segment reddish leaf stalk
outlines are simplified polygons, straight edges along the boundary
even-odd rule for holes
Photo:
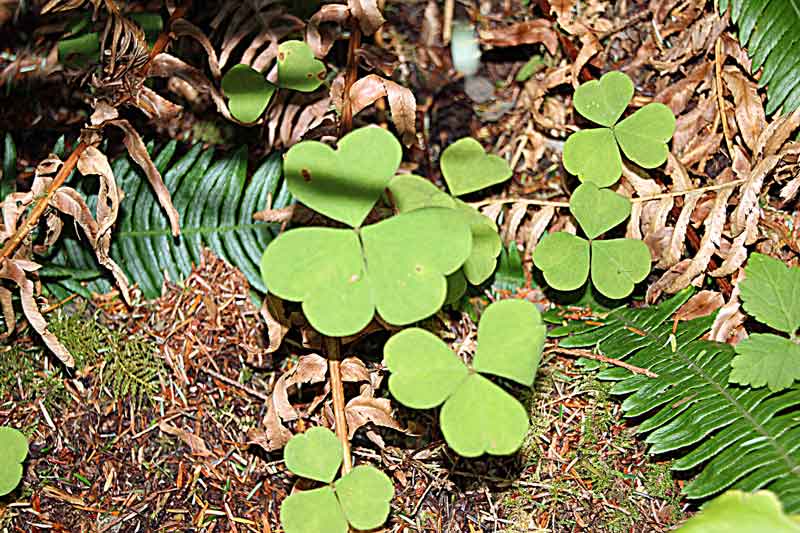
[[[342,469],[342,474],[345,475],[352,469],[352,463],[351,450],[346,419],[344,391],[340,364],[341,362],[341,339],[337,337],[325,337],[324,339],[326,354],[329,360],[329,373],[333,402],[336,434],[342,444],[344,459]]]

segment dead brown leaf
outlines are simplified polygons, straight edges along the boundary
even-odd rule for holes
[[[200,437],[186,430],[181,429],[166,422],[163,421],[159,423],[159,430],[170,435],[178,437],[182,441],[189,446],[194,455],[206,457],[214,455],[207,447],[205,441]]]
[[[385,20],[381,13],[377,0],[348,0],[347,4],[351,14],[357,19],[361,31],[366,35],[371,35],[377,31],[383,24]]]
[[[370,74],[357,80],[350,89],[350,100],[353,116],[382,97],[387,97],[389,102],[389,108],[392,114],[392,118],[403,141],[408,146],[413,144],[416,139],[416,101],[412,92],[407,88],[375,74]],[[337,110],[341,110],[343,105],[343,80],[338,83],[334,82],[331,95]]]
[[[498,28],[479,30],[480,41],[485,45],[500,47],[507,47],[531,44],[542,43],[551,55],[555,55],[558,48],[558,37],[552,23],[546,19],[536,19],[527,21],[519,22]]]
[[[756,149],[758,137],[766,123],[765,114],[756,83],[750,80],[738,69],[734,67],[726,67],[722,76],[726,85],[733,95],[736,122],[745,144],[753,153]]]
[[[719,292],[707,290],[703,290],[694,295],[676,311],[674,318],[677,320],[686,321],[710,315],[724,305],[724,299]]]

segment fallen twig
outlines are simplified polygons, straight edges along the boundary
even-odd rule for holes
[[[644,375],[653,378],[657,378],[658,375],[646,369],[640,368],[620,360],[594,353],[588,350],[563,348],[556,346],[547,351],[545,354],[556,353],[578,357],[583,357],[597,360],[624,368],[636,374]]]

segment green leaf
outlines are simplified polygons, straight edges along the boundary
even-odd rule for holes
[[[477,374],[471,374],[445,403],[440,414],[440,422],[441,430],[449,446],[458,454],[465,457],[476,457],[486,453],[494,455],[504,455],[511,454],[518,450],[523,442],[528,430],[528,415],[524,408],[515,398],[487,379]]]
[[[755,333],[736,345],[737,356],[731,362],[732,370],[729,378],[730,382],[757,388],[767,385],[771,391],[776,392],[790,387],[796,379],[800,379],[800,345],[786,338],[771,334],[765,334]]]
[[[468,368],[436,335],[419,328],[410,328],[393,335],[384,346],[384,363],[391,372],[388,383],[391,394],[402,404],[415,409],[426,409],[436,407],[442,403],[461,385],[468,375]]]
[[[278,83],[280,87],[305,92],[311,92],[317,89],[325,79],[326,73],[325,65],[314,57],[312,50],[304,41],[290,40],[280,44],[278,48]]]
[[[285,156],[284,171],[290,191],[297,199],[316,211],[353,227],[358,227],[370,212],[399,166],[402,155],[402,148],[393,134],[381,128],[368,126],[353,131],[340,139],[337,151],[318,141],[305,141],[294,145]]]
[[[342,509],[348,521],[353,528],[359,530],[370,530],[378,527],[386,521],[390,511],[390,502],[394,495],[394,487],[389,477],[379,470],[371,466],[360,465],[336,482],[334,488]]]
[[[608,189],[599,189],[593,182],[585,182],[576,188],[570,199],[570,210],[589,239],[593,239],[618,225],[630,216],[631,210],[631,203],[629,199]]]
[[[800,328],[800,268],[790,268],[781,261],[759,253],[752,253],[749,258],[745,271],[746,278],[739,283],[744,308],[751,316],[775,329],[786,333],[793,334]]]
[[[515,241],[511,241],[507,247],[501,248],[501,252],[494,278],[492,285],[493,290],[501,290],[513,292],[525,286],[527,281],[519,250]]]
[[[565,169],[572,174],[577,175],[582,182],[593,182],[599,187],[608,187],[617,182],[622,172],[622,159],[612,130],[608,128],[599,128],[579,131],[570,135],[564,145],[562,158]]]
[[[467,281],[462,268],[447,276],[447,295],[445,301],[445,305],[454,305],[459,301],[466,292],[467,288]]]
[[[622,121],[614,127],[614,135],[622,150],[628,158],[644,168],[656,168],[665,162],[669,151],[666,143],[671,139],[675,129],[676,120],[670,108],[661,103],[650,103]]]
[[[615,124],[627,107],[634,93],[633,83],[627,75],[618,71],[612,71],[605,74],[599,80],[592,80],[579,85],[574,94],[574,107],[584,117],[596,123],[610,128]]]
[[[541,270],[548,285],[558,290],[566,291],[577,289],[585,283],[589,275],[590,263],[590,243],[584,239],[565,232],[556,232],[545,235],[536,247],[533,254],[534,265]]]
[[[302,302],[305,315],[316,330],[328,336],[344,336],[356,333],[368,324],[376,309],[384,320],[394,325],[405,325],[430,316],[443,306],[447,291],[446,276],[459,269],[471,252],[471,234],[463,215],[455,210],[443,208],[427,208],[399,215],[362,229],[361,234],[349,229],[315,228],[300,228],[283,233],[265,250],[261,265],[263,278],[272,293],[286,300]]]
[[[28,442],[25,436],[17,430],[9,427],[0,427],[0,459],[0,497],[12,492],[18,485],[22,477],[23,471],[22,464],[28,453]]]
[[[393,176],[387,187],[391,194],[392,203],[400,213],[410,212],[425,207],[442,207],[455,208],[456,200],[425,178],[409,174]]]
[[[491,374],[510,379],[524,385],[531,386],[535,377],[546,335],[546,328],[543,324],[537,306],[526,300],[512,299],[498,301],[487,307],[480,320],[477,338],[477,347],[473,363],[474,369],[480,372]]]
[[[505,181],[512,175],[512,170],[504,159],[492,154],[486,154],[478,141],[470,137],[466,137],[459,140],[447,147],[442,154],[440,162],[441,170],[451,195],[458,196],[480,190]]]
[[[16,189],[16,174],[17,154],[16,147],[11,134],[7,132],[4,137],[4,142],[2,158],[2,175],[0,175],[0,201],[6,198],[5,197]]]
[[[335,434],[330,429],[323,427],[312,427],[304,433],[293,436],[284,449],[284,457],[287,468],[296,475],[325,483],[332,482],[341,465],[343,458],[342,446]]]
[[[472,251],[463,266],[464,276],[473,285],[479,285],[488,279],[497,267],[497,259],[502,249],[502,241],[497,231],[496,223],[471,206],[457,199],[455,206],[464,213],[469,221],[472,238]]]
[[[594,286],[600,293],[609,298],[616,299],[627,297],[633,290],[635,285],[646,278],[650,271],[651,265],[651,256],[648,248],[643,241],[631,239],[614,239],[608,240],[593,241],[591,245],[591,275]]]
[[[749,493],[737,490],[733,490],[725,493],[705,505],[701,512],[691,518],[675,531],[681,533],[793,533],[800,532],[800,525],[796,518],[787,516],[783,511],[780,501],[772,492],[763,490],[753,493]]]
[[[289,496],[283,501],[280,511],[280,519],[285,533],[348,533],[348,522],[333,490],[329,485],[315,490],[297,492]]]
[[[536,55],[532,56],[520,69],[515,76],[515,81],[520,82],[525,82],[534,74],[546,66],[547,66],[541,55]]]
[[[87,65],[90,61],[98,59],[100,48],[99,34],[95,32],[91,32],[77,37],[59,40],[58,45],[58,52],[59,62],[64,65],[72,67],[81,67]]]
[[[228,99],[228,104],[232,115],[238,120],[245,123],[251,123],[257,121],[268,105],[275,91],[275,86],[267,81],[263,74],[244,64],[237,64],[226,73],[222,80],[222,88],[225,95]]]

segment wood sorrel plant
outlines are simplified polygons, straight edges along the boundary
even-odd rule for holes
[[[416,176],[395,176],[403,153],[394,135],[378,127],[364,127],[342,137],[336,149],[315,141],[300,142],[287,152],[284,165],[285,179],[294,197],[321,214],[350,227],[303,227],[286,231],[269,244],[261,260],[262,277],[270,292],[281,299],[300,303],[310,325],[325,337],[334,407],[336,438],[328,429],[316,428],[293,438],[284,450],[288,469],[296,474],[324,484],[321,488],[293,494],[282,504],[281,519],[286,532],[344,532],[349,527],[364,529],[377,527],[386,520],[393,491],[388,477],[368,465],[352,468],[340,368],[341,337],[357,334],[377,317],[393,326],[407,326],[437,313],[454,292],[463,293],[467,283],[480,284],[494,272],[501,245],[494,223],[463,202],[443,192],[424,179]],[[431,408],[442,405],[440,418],[443,435],[454,451],[465,456],[513,453],[520,447],[528,430],[528,416],[522,404],[489,378],[495,376],[532,386],[546,333],[537,309],[531,302],[518,300],[493,303],[484,311],[478,332],[478,348],[469,366],[432,333],[416,327],[404,330],[390,338],[384,349],[385,364],[392,373],[388,387],[397,400],[411,408]],[[442,164],[448,187],[454,194],[465,194],[507,179],[511,171],[502,159],[486,155],[476,140],[463,139],[444,152]],[[381,197],[389,198],[398,214],[374,223],[363,224]],[[342,476],[335,480],[341,465]]]

